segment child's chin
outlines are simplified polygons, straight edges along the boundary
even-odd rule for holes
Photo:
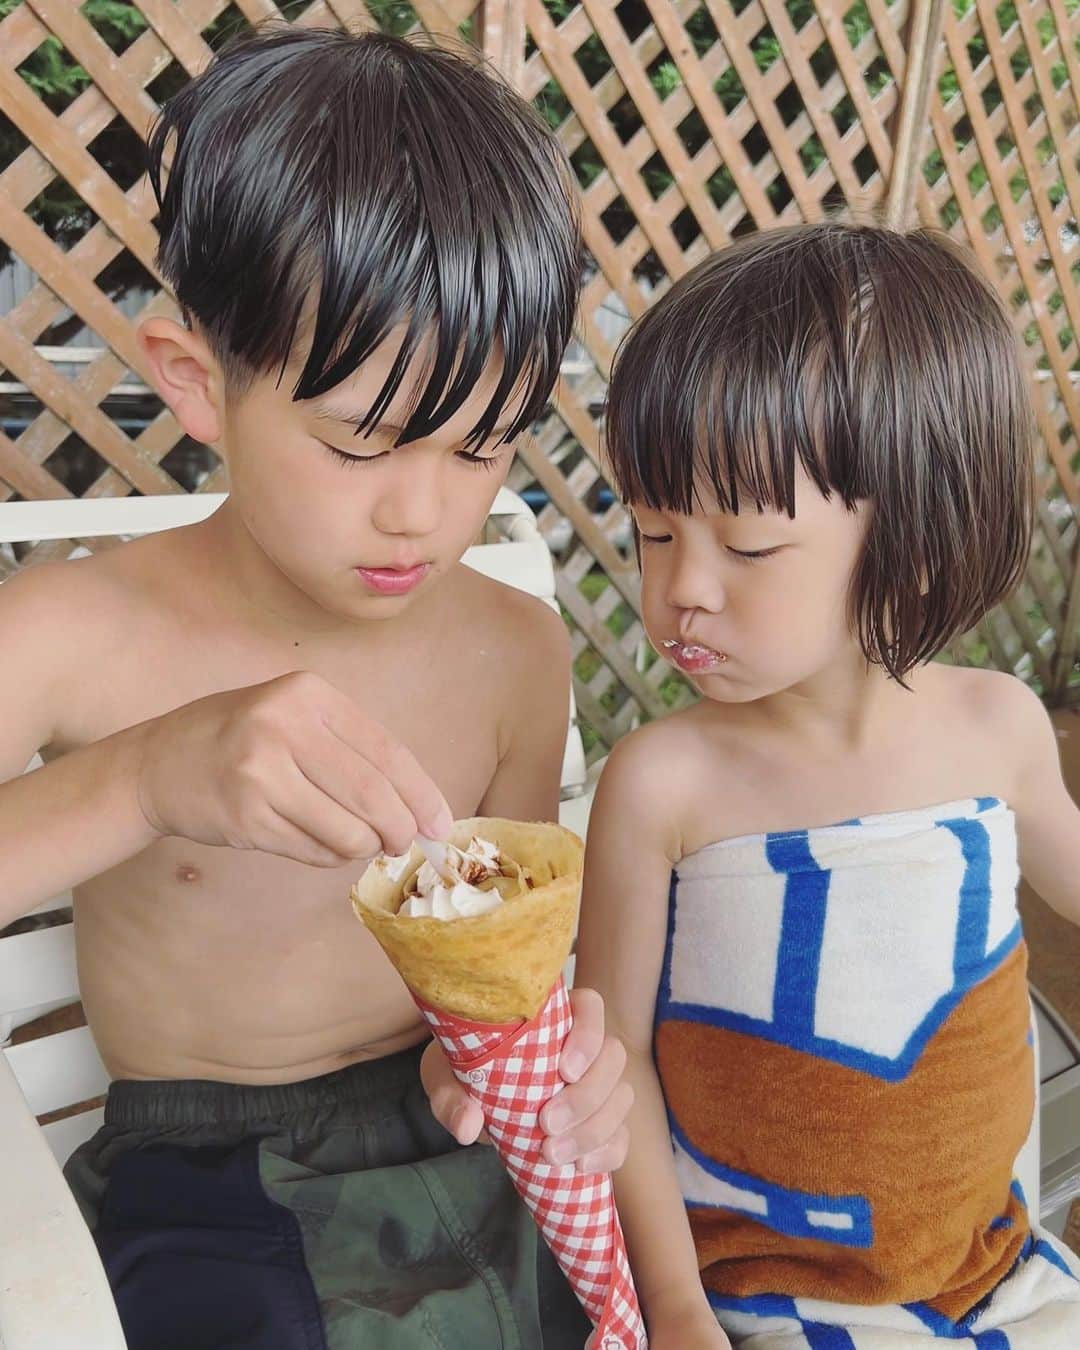
[[[705,676],[692,681],[703,697],[721,704],[738,704],[756,701],[765,696],[765,692],[752,685],[736,685]]]
[[[769,687],[752,680],[732,678],[723,665],[712,671],[686,676],[703,696],[711,701],[723,704],[738,704],[756,701],[773,692]]]

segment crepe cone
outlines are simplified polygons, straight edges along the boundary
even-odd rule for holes
[[[448,920],[398,916],[406,885],[424,860],[416,848],[397,880],[373,863],[352,892],[352,906],[386,951],[442,1045],[457,1077],[481,1104],[487,1131],[514,1183],[596,1329],[594,1350],[644,1350],[646,1339],[608,1173],[582,1175],[572,1166],[553,1166],[543,1159],[539,1110],[564,1087],[557,1069],[560,1051],[573,1022],[562,970],[571,948],[581,884],[583,846],[576,836],[556,825],[475,819],[457,823],[450,841],[464,849],[474,835],[492,841],[530,877],[531,888],[498,885],[505,902],[484,914]]]

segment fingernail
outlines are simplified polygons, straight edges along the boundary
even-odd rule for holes
[[[554,1162],[560,1164],[568,1163],[576,1157],[578,1147],[575,1140],[571,1137],[562,1137],[553,1140],[549,1149],[549,1153]]]
[[[446,840],[454,824],[453,817],[448,807],[444,805],[434,820],[430,822],[423,832],[427,837],[441,842]]]
[[[572,1082],[578,1081],[584,1073],[587,1066],[585,1059],[579,1052],[571,1050],[563,1055],[560,1060],[559,1066],[562,1077],[566,1080]]]
[[[572,1113],[570,1109],[563,1105],[556,1104],[548,1109],[545,1115],[545,1127],[547,1132],[554,1135],[560,1134],[572,1125]]]

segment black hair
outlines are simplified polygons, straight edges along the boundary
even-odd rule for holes
[[[543,120],[475,55],[383,35],[272,26],[232,45],[167,103],[149,138],[149,172],[160,207],[160,267],[185,313],[203,331],[233,386],[241,388],[258,375],[298,365],[293,398],[317,398],[352,374],[397,325],[407,325],[407,335],[384,387],[357,430],[372,431],[399,389],[410,359],[430,340],[426,383],[413,397],[402,443],[429,434],[455,415],[492,357],[501,361],[501,379],[469,442],[486,440],[513,396],[516,413],[507,440],[537,418],[550,393],[572,325],[580,278],[580,236],[570,169]]]

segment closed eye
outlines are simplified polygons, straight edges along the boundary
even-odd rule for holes
[[[483,455],[468,451],[458,451],[455,456],[463,462],[474,466],[492,469],[503,456],[499,453]]]
[[[639,530],[639,534],[642,542],[657,544],[662,544],[671,542],[672,538],[671,534],[658,536],[653,536],[645,534]]]
[[[354,467],[358,465],[369,463],[384,458],[388,452],[384,451],[366,455],[359,455],[346,452],[324,441],[318,442],[333,456],[341,463],[348,467]]]
[[[740,559],[750,562],[761,560],[772,556],[779,552],[779,548],[773,548],[753,551],[739,550],[729,547],[727,551],[732,555]]]
[[[382,451],[364,455],[353,454],[342,450],[324,441],[320,441],[324,448],[341,463],[349,468],[364,464],[368,464],[386,457],[391,451]],[[468,451],[458,451],[455,456],[461,461],[473,466],[491,469],[502,459],[501,454],[483,455]]]

